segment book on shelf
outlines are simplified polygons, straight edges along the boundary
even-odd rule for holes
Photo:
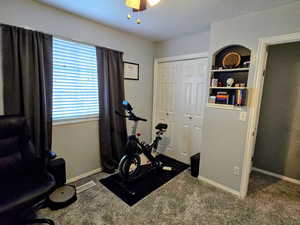
[[[229,94],[226,92],[217,92],[216,99],[216,103],[219,104],[229,104]]]
[[[221,92],[217,92],[216,96],[210,96],[209,101],[211,103],[215,102],[217,104],[225,104],[229,105],[242,106],[246,105],[246,90],[237,90],[233,93]]]
[[[209,96],[208,103],[215,104],[216,102],[216,96]]]
[[[236,106],[244,106],[246,103],[246,90],[237,90],[236,93]]]

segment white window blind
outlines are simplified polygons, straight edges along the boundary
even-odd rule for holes
[[[53,41],[53,120],[60,120],[84,118],[96,116],[99,112],[98,99],[98,81],[96,57],[96,47],[54,38]]]

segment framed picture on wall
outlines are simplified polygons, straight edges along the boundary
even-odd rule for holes
[[[139,80],[139,64],[128,62],[124,62],[124,79],[131,80]]]

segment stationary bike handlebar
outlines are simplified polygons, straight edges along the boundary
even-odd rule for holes
[[[115,113],[119,116],[125,118],[127,118],[129,116],[123,115],[119,112],[116,110]]]
[[[132,106],[130,105],[128,101],[123,101],[123,103],[122,103],[124,108],[128,113],[128,115],[122,115],[120,112],[116,111],[114,112],[118,115],[124,118],[128,118],[129,120],[136,121],[142,121],[146,122],[148,120],[137,116],[132,112],[133,110]]]

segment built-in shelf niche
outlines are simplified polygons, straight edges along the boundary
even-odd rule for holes
[[[240,110],[247,105],[247,88],[248,82],[249,68],[250,64],[244,62],[250,62],[251,56],[251,50],[243,46],[237,45],[232,45],[224,48],[216,52],[213,57],[212,67],[210,71],[210,82],[209,93],[208,106],[214,108],[234,110]],[[230,52],[234,52],[238,53],[241,57],[241,61],[239,66],[235,68],[224,68],[222,64],[223,58]],[[217,97],[219,92],[227,93],[228,97],[228,100],[225,105],[223,101],[222,103],[219,101],[213,102],[213,98],[211,96]],[[235,82],[232,87],[227,87],[226,83],[228,78],[233,78]],[[212,79],[218,79],[218,86],[212,86]],[[238,104],[237,99],[239,99],[242,95],[242,104]],[[242,87],[236,87],[235,84],[242,84]]]

